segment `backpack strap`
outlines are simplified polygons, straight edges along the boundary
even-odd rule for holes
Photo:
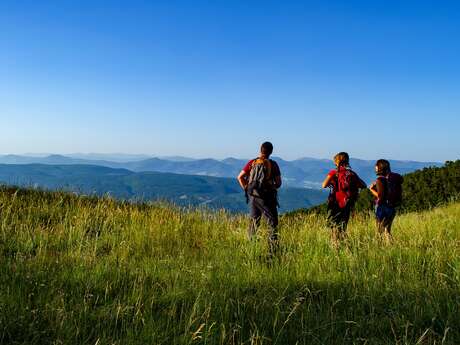
[[[255,157],[257,158],[252,159],[251,166],[251,170],[255,164],[255,163],[259,158],[260,157]]]
[[[268,168],[268,175],[269,179],[273,182],[274,180],[273,171],[274,161],[270,159],[266,159],[269,165]]]
[[[256,163],[257,162],[262,160],[263,162],[264,167],[268,169],[268,176],[270,180],[273,180],[273,167],[274,161],[268,158],[264,158],[258,157],[254,159],[251,165],[251,170]],[[268,179],[267,180],[268,182]]]
[[[386,203],[388,198],[388,175],[386,176],[379,176],[378,175],[377,180],[380,180],[382,182],[384,189],[383,198],[383,202]]]
[[[341,187],[340,189],[339,175],[342,168],[342,172],[345,169],[346,171],[346,168],[345,168],[341,166],[339,166],[336,171],[335,177],[336,179],[336,189],[335,187],[336,191],[334,192],[342,192]]]

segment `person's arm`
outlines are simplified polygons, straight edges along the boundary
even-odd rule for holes
[[[272,161],[274,177],[273,181],[274,183],[274,187],[275,189],[279,189],[281,187],[282,183],[281,172],[279,166],[276,162]]]
[[[322,188],[327,188],[331,185],[331,181],[332,177],[330,174],[328,174],[322,184]]]
[[[378,194],[376,184],[378,182],[376,182],[372,183],[369,187],[369,189],[372,194],[375,198],[378,198]]]
[[[237,179],[240,185],[243,190],[246,190],[247,186],[248,175],[247,174],[243,169],[238,176]]]
[[[374,197],[376,197],[378,202],[378,203],[384,198],[385,188],[381,180],[380,179],[376,179],[378,180],[369,188]]]

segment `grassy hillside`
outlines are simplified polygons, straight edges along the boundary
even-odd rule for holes
[[[337,251],[331,248],[324,218],[300,215],[282,218],[280,231],[282,250],[278,259],[269,264],[265,259],[266,241],[248,242],[245,236],[247,219],[225,213],[181,212],[165,204],[133,205],[108,199],[87,198],[61,193],[47,193],[2,188],[0,194],[0,344],[305,344],[460,344],[460,204],[453,204],[424,213],[410,213],[397,218],[394,227],[395,243],[385,247],[376,239],[373,221],[364,217],[351,220],[349,240]]]

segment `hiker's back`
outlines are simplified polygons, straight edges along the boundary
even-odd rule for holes
[[[264,198],[269,197],[275,191],[274,184],[274,176],[273,172],[275,163],[270,159],[260,158],[260,157],[253,160],[251,164],[251,168],[248,181],[248,194],[255,197]]]
[[[336,200],[340,208],[344,208],[347,204],[355,202],[359,194],[360,180],[358,176],[354,171],[349,168],[339,167],[336,173],[335,182],[333,185]]]
[[[333,161],[336,168],[330,171],[322,183],[322,187],[331,189],[327,204],[328,208],[328,222],[332,231],[330,236],[335,247],[339,240],[343,238],[347,227],[348,222],[359,194],[359,190],[365,188],[366,184],[359,177],[350,167],[350,160],[347,152],[339,152],[333,157]]]
[[[278,234],[277,230],[278,222],[278,212],[277,189],[281,187],[281,173],[279,167],[276,162],[269,159],[273,151],[273,145],[269,142],[265,142],[261,145],[259,157],[249,161],[243,168],[238,177],[238,181],[246,195],[246,200],[249,205],[249,209],[251,221],[248,230],[248,236],[250,239],[254,238],[262,217],[266,218],[269,228],[268,234],[269,250],[269,257],[273,256],[276,252],[278,247]]]
[[[402,201],[402,189],[403,177],[399,174],[391,172],[385,177],[386,183],[386,200],[388,205],[392,207],[397,207],[401,205]]]
[[[378,159],[375,165],[375,172],[377,176],[377,180],[368,188],[375,198],[375,212],[377,228],[379,235],[384,237],[388,244],[392,239],[392,233],[391,235],[393,221],[397,213],[397,207],[402,203],[402,189],[403,177],[399,174],[391,172],[390,162],[385,159]]]

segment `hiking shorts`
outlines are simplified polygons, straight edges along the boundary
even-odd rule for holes
[[[330,205],[328,208],[328,221],[329,225],[332,229],[336,229],[340,231],[345,231],[347,227],[352,211],[354,207],[354,203],[349,202],[344,208],[340,208],[337,204]]]
[[[376,205],[375,210],[376,219],[380,222],[385,220],[389,221],[394,219],[396,212],[395,208],[384,204],[380,205]]]

